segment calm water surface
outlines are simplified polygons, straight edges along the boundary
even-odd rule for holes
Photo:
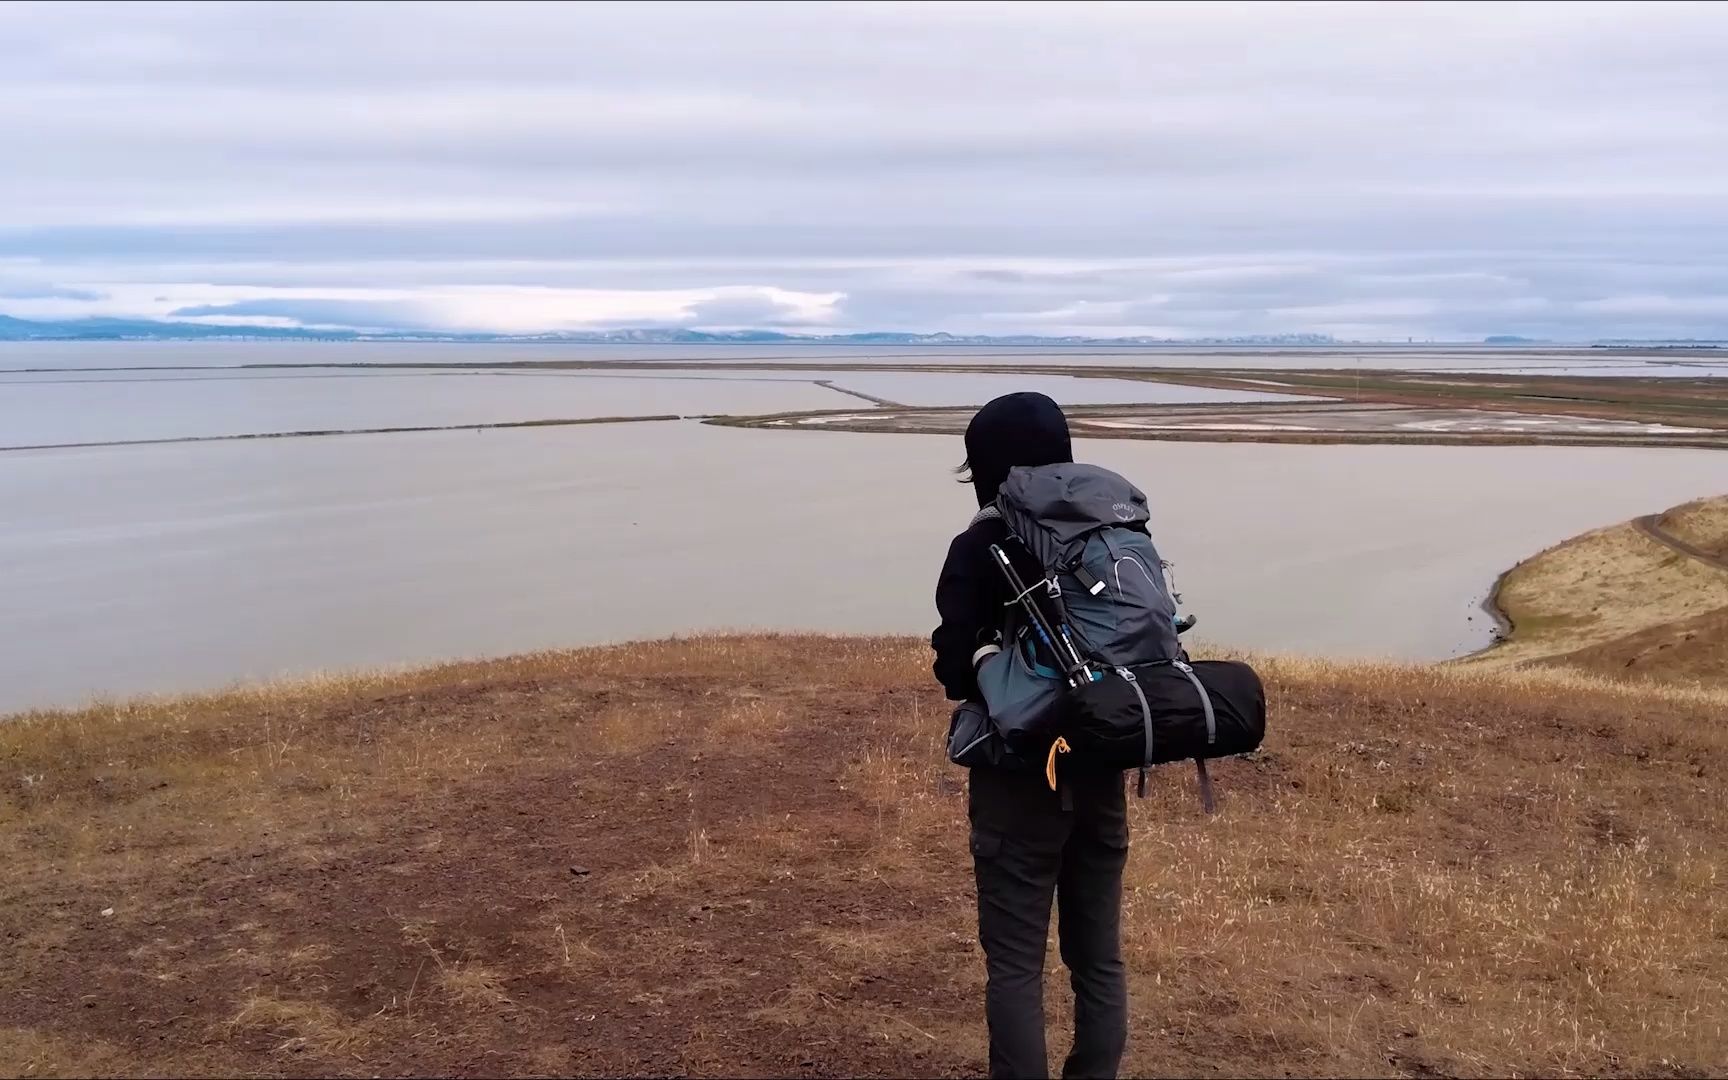
[[[1311,400],[1299,397],[1106,379],[978,373],[853,372],[817,369],[779,372],[672,370],[645,365],[646,371],[390,370],[126,370],[0,371],[0,448],[289,432],[490,424],[518,421],[653,415],[703,416],[869,407],[856,394],[909,405],[980,405],[997,395],[1017,390],[1041,390],[1065,404],[1224,402]]]
[[[932,621],[930,590],[949,537],[971,516],[971,496],[948,472],[962,454],[957,438],[724,429],[679,423],[0,453],[0,711],[115,694],[209,687],[237,679],[731,628],[927,633]],[[1576,448],[1337,447],[1101,442],[1080,444],[1081,455],[1125,472],[1153,496],[1155,534],[1208,638],[1261,649],[1439,659],[1483,644],[1490,627],[1476,605],[1505,566],[1575,533],[1728,487],[1728,457],[1703,451]]]

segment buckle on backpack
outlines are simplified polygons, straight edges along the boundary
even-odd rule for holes
[[[1072,567],[1071,571],[1083,589],[1090,595],[1097,595],[1106,588],[1106,583],[1090,573],[1085,566],[1078,563]]]

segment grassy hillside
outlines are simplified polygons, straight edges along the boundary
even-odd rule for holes
[[[1659,523],[1667,531],[1718,558],[1728,558],[1728,496],[1701,500],[1674,509],[1661,516]]]
[[[548,655],[23,718],[0,726],[0,1074],[437,1074],[596,1073],[973,1075],[983,1068],[982,967],[974,932],[962,775],[940,757],[947,710],[930,686],[924,648],[907,639],[709,638]],[[1219,764],[1220,815],[1200,815],[1188,770],[1166,769],[1134,811],[1126,916],[1133,1000],[1130,1072],[1138,1074],[1719,1074],[1728,1069],[1728,808],[1719,795],[1728,766],[1728,693],[1637,688],[1560,673],[1344,666],[1267,661],[1273,732],[1258,757]]]
[[[1728,495],[1689,503],[1643,522],[1628,522],[1575,538],[1519,564],[1502,579],[1494,600],[1514,627],[1508,641],[1469,663],[1497,667],[1533,664],[1580,669],[1615,678],[1693,682],[1728,687]]]

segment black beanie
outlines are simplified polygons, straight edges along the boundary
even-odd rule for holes
[[[979,410],[969,424],[964,437],[967,459],[979,505],[991,504],[1012,467],[1072,462],[1071,438],[1066,419],[1058,405],[1047,396],[1033,392],[1019,392],[994,399]]]

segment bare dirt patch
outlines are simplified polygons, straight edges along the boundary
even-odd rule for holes
[[[916,641],[830,638],[717,638],[556,654],[16,719],[0,726],[0,942],[0,1072],[11,1074],[486,1075],[522,1074],[971,1075],[983,1070],[982,965],[975,943],[962,776],[939,755],[946,719]],[[1716,1074],[1728,1068],[1725,807],[1714,791],[1728,763],[1723,695],[1623,688],[1562,675],[1359,667],[1266,661],[1274,731],[1263,753],[1216,768],[1223,812],[1200,817],[1187,770],[1165,770],[1135,809],[1126,932],[1134,999],[1131,1074]],[[1050,1000],[1059,1003],[1060,967],[1052,954]]]

